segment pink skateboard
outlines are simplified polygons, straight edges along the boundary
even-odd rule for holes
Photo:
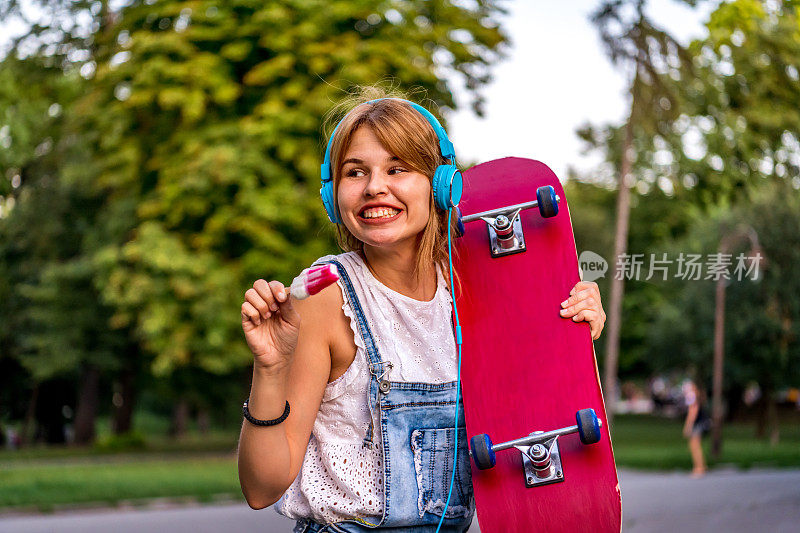
[[[463,334],[462,385],[478,520],[482,533],[553,531],[621,531],[621,499],[589,325],[560,317],[560,304],[580,279],[575,245],[567,201],[557,176],[542,162],[518,158],[506,158],[481,164],[464,172],[464,191],[460,206],[464,235],[454,241],[458,255],[454,258],[462,289],[457,300]]]

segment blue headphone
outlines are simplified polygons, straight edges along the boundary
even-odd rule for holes
[[[436,118],[427,110],[418,104],[398,98],[391,98],[405,102],[420,113],[431,125],[439,141],[441,155],[445,158],[451,160],[452,164],[438,166],[433,176],[432,187],[436,206],[445,211],[458,205],[462,195],[463,181],[460,171],[456,167],[454,148],[445,131]],[[341,122],[341,120],[336,126],[327,145],[321,169],[321,176],[322,186],[320,190],[320,194],[329,219],[332,223],[341,223],[340,218],[334,204],[333,181],[333,174],[331,170],[330,155],[332,141]],[[372,103],[389,98],[382,98],[366,102]]]

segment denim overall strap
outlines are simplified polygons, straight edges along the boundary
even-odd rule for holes
[[[359,300],[346,269],[338,260],[328,260],[318,264],[334,264],[342,281],[348,300],[353,309],[359,333],[365,343],[368,359],[369,371],[371,375],[369,390],[368,405],[371,415],[373,414],[373,410],[378,404],[379,383],[392,367],[391,362],[383,362],[381,357]],[[363,447],[374,447],[374,437],[373,416],[370,417],[369,426],[363,440]]]
[[[378,392],[379,388],[378,381],[384,377],[391,368],[391,362],[383,362],[357,295],[346,269],[339,261],[332,259],[318,264],[332,264],[336,267],[348,300],[354,312],[356,323],[361,337],[366,347],[370,377],[370,381],[367,401],[370,414],[369,425],[363,440],[363,446],[371,448],[375,446],[374,441],[374,410],[378,408]],[[382,524],[386,517],[384,505],[384,513],[379,523],[375,524],[363,519],[356,519],[356,522],[370,528],[374,528]],[[309,523],[309,527],[313,527],[317,524]],[[383,460],[385,464],[385,446]],[[337,531],[335,528],[330,531]]]
[[[332,264],[336,266],[340,277],[346,291],[348,300],[354,311],[358,328],[361,336],[365,344],[368,357],[369,367],[371,375],[380,379],[386,372],[384,365],[391,367],[391,363],[382,361],[377,347],[375,343],[359,300],[348,274],[346,270],[340,262],[336,260],[329,260],[317,264]]]

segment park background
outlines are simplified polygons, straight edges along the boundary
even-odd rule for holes
[[[609,261],[609,272],[598,280],[609,322],[595,345],[607,401],[616,414],[610,427],[617,460],[621,467],[688,471],[692,464],[682,434],[682,380],[692,378],[712,397],[718,289],[725,288],[721,422],[717,454],[708,449],[711,467],[800,467],[800,339],[800,23],[796,1],[582,2],[573,9],[552,2],[311,0],[277,2],[2,0],[0,6],[4,47],[0,64],[0,428],[0,509],[52,510],[64,505],[145,501],[150,498],[240,499],[234,452],[253,361],[241,333],[239,308],[245,291],[257,278],[288,280],[336,245],[318,196],[323,116],[356,85],[377,84],[406,91],[444,119],[465,167],[508,154],[548,162],[566,185],[578,251],[590,250]],[[677,274],[681,253],[711,257],[724,252],[733,256],[729,281],[704,271],[698,280]],[[763,256],[758,275],[739,280],[732,272],[737,254]],[[614,281],[615,257],[643,256],[642,274]],[[650,260],[670,259],[668,275],[647,276]]]

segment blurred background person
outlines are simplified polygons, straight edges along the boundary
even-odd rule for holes
[[[702,448],[702,438],[710,429],[710,418],[706,408],[704,395],[694,382],[686,379],[682,387],[687,413],[682,434],[687,438],[693,464],[692,477],[698,478],[703,476],[707,469]]]

